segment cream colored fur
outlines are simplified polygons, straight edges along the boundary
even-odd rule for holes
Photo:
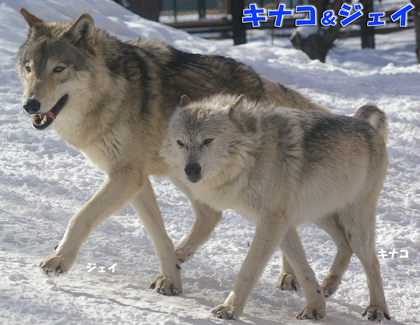
[[[256,223],[256,233],[248,254],[226,301],[213,310],[214,316],[222,318],[234,318],[242,314],[246,301],[268,261],[276,248],[280,247],[287,260],[283,265],[283,273],[292,286],[294,276],[305,292],[307,303],[297,318],[322,318],[326,313],[324,294],[335,292],[348,265],[354,251],[363,264],[367,278],[370,295],[370,303],[365,312],[371,320],[389,318],[375,248],[375,226],[376,204],[385,178],[388,163],[385,142],[387,131],[385,114],[372,105],[360,108],[354,118],[313,111],[303,111],[277,107],[233,96],[220,95],[190,103],[184,97],[180,107],[175,113],[168,126],[161,153],[169,167],[170,174],[175,183],[194,199],[208,205],[216,211],[231,209]],[[317,283],[314,273],[307,262],[296,229],[299,225],[309,221],[315,223],[331,234],[338,247],[338,253],[329,273],[321,286]],[[203,227],[196,227],[197,236],[208,237],[213,228],[209,229],[202,220]],[[372,121],[381,121],[379,132],[367,122]],[[216,219],[211,217],[210,224]]]

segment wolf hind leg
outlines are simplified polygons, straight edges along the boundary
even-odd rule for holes
[[[339,222],[339,214],[337,213],[324,218],[315,224],[329,234],[335,243],[337,248],[337,253],[333,263],[327,275],[321,285],[326,298],[330,296],[336,292],[344,274],[349,265],[351,256],[354,254],[347,239],[345,232]],[[277,286],[283,290],[290,290],[294,289],[296,290],[299,285],[295,273],[283,253],[283,264],[282,271],[277,282]]]
[[[177,247],[175,251],[178,260],[182,263],[188,260],[196,251],[196,250],[206,242],[222,217],[222,211],[217,211],[205,204],[194,199],[188,189],[180,182],[173,177],[171,177],[172,182],[185,194],[186,194],[190,201],[194,210],[195,218],[193,225],[188,234]]]
[[[349,221],[346,226],[345,230],[348,235],[350,247],[358,257],[363,267],[367,280],[370,297],[370,302],[362,316],[367,316],[367,319],[373,321],[379,321],[385,318],[389,320],[390,318],[385,298],[380,271],[380,266],[379,261],[376,255],[375,241],[376,201],[371,198],[366,198],[362,204],[354,204],[346,210],[346,216],[342,219]]]

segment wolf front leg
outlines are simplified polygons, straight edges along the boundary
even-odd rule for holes
[[[176,253],[178,260],[182,263],[186,261],[191,258],[198,248],[202,246],[209,238],[211,234],[223,216],[221,211],[217,211],[205,204],[201,202],[194,200],[190,200],[193,207],[195,216],[195,220],[191,229],[188,234],[176,248]]]
[[[194,211],[195,219],[194,223],[188,234],[177,247],[175,251],[178,259],[181,263],[185,262],[192,257],[196,250],[206,242],[222,217],[222,211],[217,211],[208,205],[196,200],[190,192],[191,191],[173,176],[169,176],[174,185],[180,189],[189,199],[192,205]]]
[[[293,290],[297,291],[299,284],[299,283],[293,269],[290,265],[285,256],[283,252],[282,254],[282,269],[281,273],[278,278],[277,283],[277,288],[279,288],[282,290],[286,290],[290,291]]]
[[[129,202],[140,217],[151,239],[160,265],[161,275],[156,278],[150,287],[160,293],[166,295],[176,295],[182,292],[181,270],[178,264],[178,260],[175,253],[173,244],[166,232],[161,214],[149,179],[146,179],[144,189]]]
[[[140,170],[129,167],[113,171],[107,177],[98,191],[86,204],[78,213],[71,218],[63,238],[53,253],[44,260],[40,265],[41,270],[48,275],[66,273],[73,265],[75,261],[79,250],[81,246],[86,240],[92,231],[111,215],[117,212],[144,187],[145,180],[143,175]]]
[[[317,281],[314,273],[307,261],[299,236],[295,228],[290,227],[280,245],[282,252],[287,259],[305,293],[307,304],[306,306],[296,317],[300,319],[320,319],[324,317],[326,312],[326,305],[323,290]]]
[[[282,240],[287,228],[287,222],[283,217],[276,215],[263,217],[258,221],[255,235],[248,254],[235,281],[234,287],[227,298],[224,303],[216,307],[212,311],[214,317],[228,319],[234,319],[242,314],[246,302],[253,289],[258,282],[258,280],[270,258]]]

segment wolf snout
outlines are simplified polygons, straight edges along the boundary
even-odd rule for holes
[[[199,181],[201,177],[201,167],[199,164],[195,163],[191,163],[187,165],[184,170],[187,177],[191,182],[195,183]]]
[[[38,100],[34,99],[28,99],[24,105],[23,104],[23,109],[29,114],[35,114],[40,110],[41,104]]]

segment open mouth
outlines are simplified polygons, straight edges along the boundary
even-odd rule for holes
[[[68,94],[65,94],[65,95],[61,97],[51,110],[44,114],[35,114],[31,115],[31,116],[33,120],[33,125],[35,129],[39,130],[43,130],[47,128],[56,118],[56,117],[61,110],[64,106],[68,98]]]

